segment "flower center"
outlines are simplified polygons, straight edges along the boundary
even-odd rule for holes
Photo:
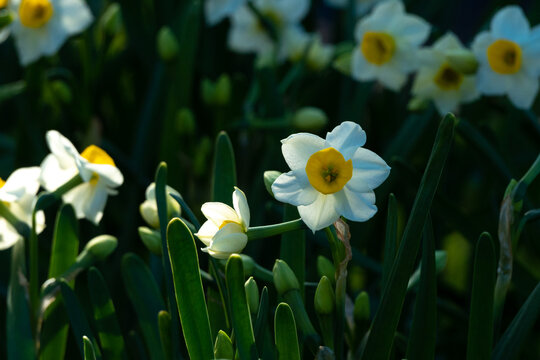
[[[361,51],[368,62],[379,66],[390,61],[395,51],[395,42],[392,36],[383,32],[366,32],[363,37],[361,45]]]
[[[308,160],[305,169],[310,183],[318,192],[325,194],[331,194],[340,191],[352,177],[352,172],[353,168],[351,160],[346,161],[341,153],[335,149],[330,147],[319,151],[310,156]]]
[[[39,28],[45,25],[49,21],[53,14],[53,6],[49,0],[23,0],[19,8],[19,15],[21,23],[25,26],[31,28]]]
[[[99,147],[95,145],[90,145],[81,153],[81,157],[89,161],[90,163],[116,166],[114,161],[104,150]],[[90,181],[91,184],[94,185],[98,183],[99,178],[98,174],[94,173]]]
[[[6,8],[8,4],[8,0],[0,0],[0,9]]]
[[[2,188],[5,184],[6,183],[1,177],[0,179],[0,188]]]
[[[487,59],[494,72],[501,74],[514,74],[520,70],[522,61],[522,51],[519,45],[515,42],[503,39],[500,39],[493,42],[487,49]]]
[[[221,225],[220,224],[219,229],[221,229],[225,226],[230,223],[237,223],[234,221],[230,220],[226,220],[224,221],[223,221]]]
[[[439,69],[433,79],[436,85],[443,90],[457,90],[460,86],[463,81],[463,75],[458,71],[449,65],[445,63]]]

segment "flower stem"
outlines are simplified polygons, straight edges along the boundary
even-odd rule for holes
[[[247,232],[248,240],[252,240],[271,237],[273,236],[282,234],[286,232],[303,229],[306,228],[302,220],[300,219],[294,220],[282,223],[276,224],[249,228]]]

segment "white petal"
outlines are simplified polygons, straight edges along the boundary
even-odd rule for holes
[[[307,14],[309,10],[311,2],[310,0],[296,0],[292,1],[288,0],[283,0],[279,1],[276,1],[276,4],[286,20],[290,23],[297,23],[301,21]]]
[[[478,34],[475,38],[472,44],[471,48],[476,58],[481,64],[488,65],[487,54],[487,49],[495,40],[491,34],[491,33],[485,31]]]
[[[242,228],[239,224],[229,223],[219,230],[215,235],[210,245],[210,249],[214,251],[221,252],[241,252],[246,245],[248,240],[246,234],[242,230]]]
[[[394,91],[398,91],[402,88],[405,83],[407,79],[407,75],[400,70],[399,68],[391,66],[381,66],[377,69],[376,76],[380,83],[389,89]]]
[[[450,32],[447,32],[447,33],[437,40],[433,45],[433,49],[435,49],[441,51],[456,49],[463,49],[464,47],[461,42],[454,33]]]
[[[476,76],[477,82],[477,87],[479,91],[483,94],[490,95],[502,95],[506,93],[510,89],[512,85],[512,76],[506,75],[498,74],[492,71],[489,65],[484,65],[479,68]]]
[[[122,174],[116,166],[104,164],[98,164],[88,163],[85,168],[99,175],[99,181],[103,181],[108,187],[117,187],[123,184],[124,179]]]
[[[532,105],[535,99],[539,89],[539,84],[537,78],[532,78],[523,73],[519,73],[514,76],[513,86],[509,88],[508,95],[511,101],[517,108],[524,109],[529,109]]]
[[[234,208],[240,219],[245,231],[249,228],[250,220],[250,211],[246,196],[243,191],[236,187],[233,193],[233,204]]]
[[[358,177],[372,189],[374,189],[387,179],[390,172],[390,168],[382,158],[370,150],[363,148],[358,148],[352,157],[353,167],[353,178]]]
[[[238,215],[233,208],[223,203],[217,202],[207,202],[202,205],[201,210],[207,219],[212,221],[218,227],[226,221],[231,221],[240,224],[240,219]]]
[[[16,242],[22,238],[10,224],[4,219],[0,217],[0,250],[4,250],[9,248],[13,246]]]
[[[64,202],[71,204],[76,212],[77,218],[85,218],[94,223],[94,224],[98,224],[101,219],[108,195],[106,187],[98,182],[98,184],[94,185],[90,183],[84,183],[71,190],[63,196]]]
[[[39,180],[41,169],[38,167],[29,167],[27,168],[20,168],[14,171],[7,179],[4,185],[0,190],[0,200],[10,202],[16,201],[25,195],[35,195],[40,187]]]
[[[458,109],[460,101],[460,96],[459,92],[455,91],[447,91],[445,92],[441,92],[436,96],[433,97],[434,104],[438,111],[441,116],[445,115],[449,112],[454,112]]]
[[[314,202],[319,194],[311,185],[304,170],[302,169],[297,169],[280,175],[274,182],[272,185],[272,191],[276,199],[282,202],[291,204],[295,206],[308,205]]]
[[[207,0],[205,3],[205,15],[207,24],[212,25],[219,23],[223,19],[231,15],[243,4],[245,0]]]
[[[282,141],[282,152],[285,160],[291,169],[291,170],[304,169],[308,160],[311,155],[325,148],[325,140],[315,135],[307,133],[297,133],[290,136]]]
[[[90,25],[93,20],[93,17],[87,4],[81,0],[58,0],[58,10],[61,11],[60,24],[65,33],[69,35],[74,35],[79,33],[86,29]]]
[[[429,35],[430,31],[430,24],[421,18],[417,16],[413,15],[406,15],[399,18],[400,19],[391,25],[392,33],[402,41],[405,40],[410,44],[415,46],[419,46],[424,43],[427,39]]]
[[[218,231],[219,229],[212,221],[208,220],[200,227],[200,228],[198,232],[193,235],[197,236],[206,246],[209,246],[214,236]]]
[[[351,64],[351,74],[354,79],[362,81],[370,81],[376,79],[376,66],[368,62],[363,55],[358,45],[357,47],[353,52]]]
[[[62,168],[69,168],[75,166],[75,157],[78,153],[76,149],[69,139],[68,139],[55,130],[49,130],[46,135],[46,140],[49,148],[52,154],[58,159],[59,163]]]
[[[327,147],[332,147],[340,152],[346,160],[350,159],[358,148],[364,145],[366,141],[366,134],[359,124],[350,121],[346,121],[335,127],[332,131],[327,133],[326,138]]]
[[[529,35],[530,29],[529,23],[522,10],[519,6],[506,6],[495,14],[491,22],[491,30],[494,36],[498,38],[505,38],[510,40],[519,41]]]
[[[72,167],[62,168],[60,163],[57,157],[53,154],[48,154],[40,165],[41,169],[40,182],[43,187],[48,191],[54,191],[59,187],[64,184],[78,174],[78,170],[74,161]]]
[[[375,205],[375,195],[372,191],[363,193],[351,191],[345,186],[343,190],[333,195],[336,197],[336,211],[347,219],[354,221],[366,221],[373,217],[377,211],[377,207]]]
[[[329,195],[319,194],[317,199],[312,204],[305,206],[299,206],[298,209],[300,216],[307,226],[314,232],[329,226],[335,222],[340,216],[335,208],[336,202],[333,195]]]

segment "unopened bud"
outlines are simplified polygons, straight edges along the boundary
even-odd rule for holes
[[[214,97],[215,105],[223,106],[228,104],[230,100],[231,90],[231,84],[230,77],[226,74],[222,74],[218,79],[215,84],[214,93]]]
[[[182,108],[177,112],[176,117],[176,126],[177,132],[181,135],[192,136],[195,132],[196,122],[192,111],[187,108]]]
[[[247,301],[251,314],[257,314],[259,305],[259,290],[256,282],[253,277],[250,277],[245,283],[245,289]]]
[[[278,171],[265,171],[263,176],[264,178],[264,184],[266,189],[273,198],[274,195],[272,189],[271,190],[272,185],[275,181],[282,173]]]
[[[451,66],[460,72],[466,75],[470,75],[476,73],[478,66],[478,62],[473,52],[469,50],[465,49],[452,49],[445,52],[446,59]]]
[[[274,284],[279,294],[281,295],[291,290],[299,290],[300,288],[298,281],[294,273],[287,263],[282,260],[278,259],[275,263],[273,270],[273,274]]]
[[[139,206],[140,213],[145,222],[149,225],[154,228],[159,228],[159,219],[157,209],[157,205],[155,201],[150,199],[145,201]]]
[[[141,239],[147,249],[156,255],[161,256],[162,254],[162,244],[161,239],[160,232],[146,227],[139,227],[138,232]]]
[[[335,269],[333,264],[330,260],[325,257],[321,255],[320,254],[317,258],[317,267],[318,275],[321,277],[327,277],[331,282],[333,285],[335,282]]]
[[[214,355],[216,359],[221,359],[232,360],[234,357],[234,350],[232,342],[229,336],[222,330],[220,330],[217,335],[214,347]]]
[[[370,303],[368,294],[364,290],[355,298],[354,309],[354,318],[356,322],[367,322],[370,318]]]
[[[305,107],[298,110],[293,116],[292,122],[293,126],[300,130],[314,132],[319,130],[326,126],[328,122],[328,119],[326,115],[321,109],[314,107]]]
[[[88,242],[83,251],[83,252],[87,252],[91,254],[99,260],[103,260],[109,256],[116,248],[118,244],[118,240],[114,236],[110,235],[101,235],[94,238]]]
[[[331,281],[325,276],[323,276],[320,281],[317,287],[314,298],[314,306],[317,313],[324,315],[329,315],[333,314],[335,307],[335,297]]]
[[[178,56],[179,52],[179,46],[178,41],[175,35],[172,30],[168,27],[162,27],[159,31],[157,37],[157,46],[158,52],[161,58],[165,61],[169,61],[174,60]]]

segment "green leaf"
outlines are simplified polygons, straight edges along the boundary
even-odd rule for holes
[[[0,103],[1,103],[9,99],[22,93],[26,88],[26,83],[22,80],[19,81],[7,84],[0,86]]]
[[[158,321],[160,337],[163,350],[165,355],[165,359],[169,360],[173,360],[172,353],[171,320],[170,314],[167,311],[161,310],[158,315]]]
[[[175,218],[168,224],[167,237],[168,251],[172,267],[175,294],[183,332],[189,355],[191,360],[204,360],[213,359],[213,344],[205,299],[199,269],[196,243],[186,224],[181,219]]]
[[[519,351],[523,342],[537,320],[540,314],[540,282],[532,292],[498,342],[493,352],[492,360],[509,360],[517,358],[519,354]]]
[[[27,298],[27,293],[24,286],[26,270],[25,259],[24,240],[20,239],[14,245],[11,250],[11,261],[10,278],[7,297],[6,331],[7,337],[6,341],[7,347],[7,356],[8,360],[30,360],[35,359],[35,351],[30,322],[29,304]]]
[[[212,181],[212,200],[230,205],[232,205],[232,194],[237,181],[236,180],[236,169],[234,152],[232,144],[229,137],[226,132],[223,131],[218,134],[215,145],[215,146]]]
[[[87,336],[83,336],[84,352],[84,360],[96,360],[96,355],[92,343],[88,337]]]
[[[264,339],[264,330],[267,325],[268,321],[269,307],[268,292],[268,288],[265,286],[262,291],[261,294],[258,311],[255,323],[254,330],[254,334],[257,346],[260,353],[262,353],[262,346]]]
[[[275,329],[275,342],[278,353],[278,360],[301,360],[295,321],[292,311],[288,304],[284,303],[280,303],[276,309],[274,325]]]
[[[258,358],[251,321],[251,317],[249,311],[244,286],[245,279],[242,260],[239,255],[233,254],[228,259],[226,267],[226,279],[229,296],[229,301],[231,309],[232,321],[232,326],[236,339],[236,345],[240,360],[249,360]]]
[[[304,298],[305,265],[306,250],[305,245],[305,230],[296,230],[283,233],[281,237],[280,250],[280,258],[286,262],[295,274],[300,285],[300,292]],[[285,222],[298,219],[299,215],[296,207],[289,205],[285,205],[285,208],[283,221]]]
[[[96,339],[84,314],[85,314],[75,294],[68,284],[65,280],[60,280],[60,287],[64,302],[65,308],[69,318],[72,331],[75,339],[78,339],[77,344],[82,355],[84,356],[83,336],[87,336],[91,342],[97,359],[101,359],[101,353],[97,343]]]
[[[232,360],[234,357],[234,351],[232,342],[230,338],[224,331],[220,330],[218,333],[214,347],[214,355],[216,359],[228,359]]]
[[[229,326],[228,328],[225,312],[224,306],[222,301],[220,293],[212,287],[208,286],[206,290],[206,299],[209,318],[211,328],[211,332],[212,338],[216,338],[220,330],[228,330]]]
[[[164,358],[159,335],[158,318],[158,313],[162,310],[167,310],[158,286],[155,281],[152,274],[147,266],[139,257],[131,253],[127,253],[122,260],[122,274],[127,293],[135,310],[143,336],[145,342],[151,359],[159,360]]]
[[[395,259],[396,254],[397,240],[397,223],[398,218],[397,209],[397,202],[395,196],[392,194],[389,195],[388,207],[387,222],[386,221],[385,241],[381,287],[383,290],[387,283],[390,272]]]
[[[385,360],[389,358],[392,344],[402,310],[409,278],[413,270],[420,243],[422,231],[445,164],[446,159],[452,144],[456,118],[451,114],[447,114],[441,122],[428,164],[425,171],[407,224],[399,247],[397,256],[388,280],[388,284],[384,289],[381,301],[373,321],[369,336],[361,359],[368,360]]]
[[[123,358],[125,351],[124,341],[117,318],[115,309],[106,284],[101,274],[97,268],[91,267],[88,272],[88,287],[92,304],[96,329],[97,329],[104,356],[107,359],[119,359]]]
[[[407,350],[407,358],[418,360],[431,360],[435,358],[436,333],[436,317],[437,313],[436,300],[437,295],[436,286],[435,253],[435,241],[433,237],[433,232],[430,218],[427,219],[424,231],[422,261],[419,290],[417,294],[412,325]]]
[[[491,237],[488,233],[482,233],[476,245],[472,289],[468,334],[467,357],[468,360],[486,360],[491,359],[491,355],[493,338],[493,307],[496,269],[496,262],[494,249]]]
[[[71,205],[66,204],[59,209],[54,230],[48,278],[56,278],[60,276],[74,264],[78,254],[79,242],[78,236],[79,232],[78,227],[78,222],[74,211]],[[68,319],[62,305],[62,298],[59,294],[54,301],[45,312],[43,325],[41,333],[40,359],[45,360],[51,360],[60,358],[64,358],[66,347],[68,331]],[[74,280],[70,283],[73,287]]]

